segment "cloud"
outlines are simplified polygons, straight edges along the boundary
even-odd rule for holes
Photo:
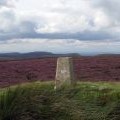
[[[11,32],[13,29],[15,25],[15,20],[16,22],[15,18],[16,20],[15,16],[14,11],[8,8],[3,8],[5,9],[0,10],[0,32]]]
[[[43,48],[47,49],[44,45],[48,45],[50,50],[55,50],[59,46],[59,50],[64,48],[58,44],[66,46],[66,51],[76,47],[77,51],[82,49],[82,45],[84,47],[86,46],[85,50],[89,51],[93,46],[97,51],[97,46],[102,52],[103,47],[105,51],[105,46],[107,46],[108,40],[110,44],[108,49],[112,49],[112,43],[114,48],[117,43],[119,47],[120,35],[120,17],[119,13],[120,7],[120,2],[117,0],[68,0],[70,1],[62,0],[25,0],[1,0],[0,3],[0,44],[4,46],[6,44],[6,48],[12,48],[13,45],[17,49],[19,44],[25,46],[24,51],[28,43],[32,51],[32,43],[34,43],[34,49],[39,51],[39,44]],[[43,39],[45,40],[43,45]],[[52,43],[55,46],[51,46]],[[9,44],[12,47],[8,47]],[[20,47],[19,50],[23,50]],[[118,50],[118,46],[117,48],[116,50]]]
[[[68,2],[66,2],[62,0],[51,0],[51,2],[44,1],[44,2],[41,0],[39,1],[44,3],[40,6],[42,6],[42,10],[38,5],[38,4],[33,5],[33,10],[34,11],[30,12],[29,7],[29,5],[25,12],[25,10],[19,11],[24,8],[20,8],[20,10],[17,9],[17,3],[15,9],[9,8],[3,8],[0,12],[0,25],[1,23],[0,30],[0,40],[18,39],[21,38],[32,38],[57,39],[68,39],[89,40],[102,40],[113,39],[114,35],[110,35],[112,34],[108,31],[108,29],[111,24],[108,17],[104,14],[104,12],[98,9],[97,10],[91,7],[91,4],[87,4],[90,2],[74,0],[76,1],[71,0]],[[33,0],[29,1],[31,3],[30,6],[32,9],[32,4]],[[23,0],[21,0],[25,5],[28,1],[29,0],[26,0],[27,2],[24,3]],[[34,13],[35,6],[37,9]],[[43,11],[41,12],[39,14],[39,11]],[[19,1],[18,4],[20,4]]]
[[[0,41],[12,39],[17,38],[21,38],[25,36],[29,36],[29,34],[35,34],[35,28],[37,27],[36,22],[28,19],[25,19],[21,18],[19,14],[16,14],[14,10],[10,8],[2,8],[4,9],[0,10],[0,17],[1,15],[0,20]]]
[[[0,39],[3,40],[13,39],[26,38],[30,39],[30,38],[34,39],[38,38],[45,39],[67,39],[65,40],[70,39],[74,39],[78,40],[89,41],[93,40],[93,41],[97,40],[97,41],[99,40],[103,40],[101,41],[112,39],[110,40],[116,39],[113,36],[108,33],[106,33],[102,31],[93,32],[89,31],[85,31],[81,33],[82,32],[78,33],[47,33],[45,34],[41,33],[37,33],[33,30],[33,26],[35,29],[35,27],[33,23],[29,23],[28,25],[28,21],[26,24],[23,24],[21,23],[21,28],[20,27],[19,30],[18,28],[19,32],[4,34],[0,35]],[[21,30],[22,27],[23,28],[22,31]],[[27,29],[30,28],[29,30]]]
[[[119,15],[120,7],[120,1],[118,0],[94,0],[91,2],[94,8],[101,9],[104,13],[109,19],[109,22],[110,20],[112,25],[111,26],[112,28],[116,28],[116,26],[119,26],[120,29],[120,13]]]
[[[50,51],[56,53],[70,53],[77,52],[83,54],[89,54],[106,53],[120,53],[119,51],[120,45],[120,41],[114,42],[116,41],[83,41],[72,39],[67,40],[65,39],[59,39],[55,40],[45,39],[14,39],[15,40],[2,41],[2,43],[0,45],[1,52],[22,52],[39,51]]]
[[[37,18],[39,21],[39,22],[32,16],[23,17],[27,15],[22,15],[18,12],[15,12],[14,9],[9,8],[5,8],[1,10],[0,11],[0,25],[1,23],[0,30],[0,41],[7,40],[25,38],[29,38],[27,39],[34,38],[55,39],[75,39],[88,41],[91,40],[106,40],[115,38],[109,32],[99,29],[100,26],[103,26],[104,22],[103,23],[99,22],[104,18],[104,14],[102,18],[102,13],[99,13],[101,16],[100,20],[98,19],[96,15],[96,20],[95,18],[96,23],[88,19],[84,16],[77,17],[75,14],[75,17],[69,16],[69,14],[66,18],[64,15],[57,18],[55,24],[53,18],[54,18],[54,14],[52,19],[47,18],[47,21],[46,19],[42,19],[42,18],[40,15],[41,19]],[[99,24],[98,28],[96,29],[93,27],[97,25],[95,24]],[[61,18],[62,16],[62,20]],[[49,23],[48,21],[49,19]],[[45,22],[42,22],[43,21]]]
[[[14,4],[16,0],[0,0],[0,7],[10,7],[10,8],[14,7]]]

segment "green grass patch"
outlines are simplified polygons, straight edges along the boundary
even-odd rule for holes
[[[120,118],[120,84],[118,83],[101,83],[81,82],[77,83],[77,85],[73,87],[64,87],[60,89],[55,91],[53,88],[54,88],[54,84],[53,82],[49,82],[45,83],[36,82],[34,83],[30,83],[3,89],[0,90],[0,120],[119,120]]]

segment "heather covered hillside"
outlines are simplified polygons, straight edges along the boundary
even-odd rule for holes
[[[28,60],[12,61],[0,62],[0,86],[7,86],[11,84],[15,84],[25,82],[29,82],[37,80],[45,81],[49,80],[53,80],[54,78],[56,66],[56,59],[52,58],[45,58],[43,59],[38,59]]]
[[[32,59],[22,60],[4,61],[0,61],[0,87],[8,86],[12,84],[16,84],[18,83],[36,81],[36,80],[43,81],[47,81],[54,80],[55,78],[55,74],[56,68],[57,58],[42,58],[40,59]],[[80,81],[120,81],[120,56],[113,56],[115,57],[109,56],[97,56],[95,57],[79,57],[73,58],[74,71],[75,75],[75,79],[79,80]]]

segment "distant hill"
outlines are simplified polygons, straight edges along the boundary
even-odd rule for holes
[[[102,57],[100,56],[107,57],[118,57],[119,56],[120,58],[120,54],[100,54],[95,56],[99,56]]]
[[[77,53],[60,54],[56,54],[49,52],[36,52],[22,53],[12,52],[14,53],[1,53],[0,56],[0,60],[8,60],[23,59],[28,59],[32,58],[30,59],[34,58],[49,57],[62,57],[66,56],[71,57],[76,57],[81,55]]]

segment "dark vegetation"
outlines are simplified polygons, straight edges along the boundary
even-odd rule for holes
[[[16,84],[19,83],[35,81],[35,80],[46,81],[53,80],[55,74],[56,64],[56,59],[52,58],[48,58],[44,59],[38,59],[28,60],[12,61],[0,62],[0,84],[1,88],[3,86],[8,86],[12,84]]]
[[[120,56],[97,56],[95,57],[83,57],[74,59],[74,68],[76,76],[76,79],[84,81],[120,81]]]
[[[19,60],[12,60],[6,61],[1,60],[0,63],[0,87],[3,87],[8,86],[14,84],[26,82],[37,81],[35,80],[44,81],[48,81],[53,80],[55,79],[55,75],[57,58],[53,57],[55,58],[45,58],[37,59]],[[87,57],[75,57],[74,56],[73,61],[75,76],[76,79],[82,81],[120,81],[120,56],[116,56],[105,56]]]
[[[53,83],[35,83],[33,84],[27,84],[22,86],[14,87],[6,89],[2,89],[0,92],[0,120],[120,120],[120,84],[116,83],[79,83],[74,87],[65,87],[56,91],[53,88]]]
[[[57,58],[47,58],[19,60],[0,60],[0,87],[4,87],[16,84],[18,84],[18,86],[3,88],[0,89],[0,120],[120,120],[120,61],[120,56],[97,56],[95,57],[74,57],[73,60],[75,79],[79,81],[84,81],[79,83],[74,87],[70,86],[65,87],[65,86],[61,89],[55,91],[53,82],[40,82],[35,83],[33,81],[39,80],[40,81],[49,81],[54,80],[56,67]],[[34,83],[25,84],[21,85],[18,83],[23,83],[26,82],[32,82]],[[91,83],[85,81],[92,81]],[[106,83],[103,81],[107,81]],[[101,81],[103,82],[97,82]]]

